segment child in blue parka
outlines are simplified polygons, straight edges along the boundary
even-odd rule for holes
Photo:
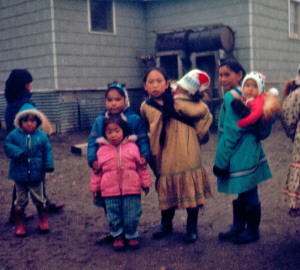
[[[46,199],[43,190],[43,186],[46,172],[52,172],[54,169],[52,149],[47,135],[41,129],[44,124],[44,119],[43,114],[36,109],[32,104],[26,103],[21,108],[15,117],[14,124],[16,128],[7,135],[4,144],[4,149],[7,156],[10,160],[9,174],[8,178],[14,181],[16,186],[16,199],[14,202],[15,207],[16,229],[16,235],[21,237],[26,235],[26,230],[24,220],[24,210],[28,203],[28,193],[29,191],[33,202],[36,205],[38,213],[38,221],[41,232],[49,232],[48,218],[46,204]]]
[[[113,82],[115,83],[109,84],[105,94],[106,105],[106,109],[101,115],[97,117],[92,127],[88,140],[87,158],[88,164],[93,170],[93,172],[98,171],[97,152],[99,148],[99,144],[96,140],[103,135],[103,127],[102,123],[106,116],[110,115],[114,115],[123,113],[126,118],[132,134],[136,135],[137,137],[136,143],[139,149],[141,158],[140,159],[140,165],[145,168],[150,158],[150,143],[147,131],[147,128],[142,118],[131,109],[127,91],[123,85]],[[100,195],[98,196],[96,205],[103,207],[106,213],[106,208],[104,203]],[[113,240],[109,235],[103,238],[103,242],[110,242]]]
[[[97,170],[97,152],[99,148],[99,145],[96,139],[102,136],[102,122],[106,115],[113,114],[117,114],[124,113],[127,119],[127,122],[131,130],[132,134],[137,135],[137,139],[136,143],[139,149],[141,156],[141,165],[146,166],[150,158],[150,145],[149,138],[147,134],[147,129],[144,122],[141,117],[137,114],[130,108],[130,104],[126,88],[122,85],[117,83],[112,83],[114,84],[109,84],[105,94],[106,104],[106,109],[101,115],[97,117],[94,123],[90,134],[88,140],[88,147],[87,154],[88,164],[93,170]]]

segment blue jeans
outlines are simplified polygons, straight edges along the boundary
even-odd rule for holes
[[[138,237],[138,233],[137,229],[140,217],[142,213],[141,202],[141,195],[126,195],[124,196],[108,197],[104,197],[107,214],[106,216],[108,221],[112,236],[116,237],[124,233],[126,239],[132,239]]]

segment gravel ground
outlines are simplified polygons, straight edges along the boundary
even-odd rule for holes
[[[14,226],[7,222],[10,207],[13,182],[7,180],[8,162],[1,146],[0,151],[1,160],[0,167],[1,186],[0,195],[2,200],[0,206],[0,269],[34,269],[120,269],[124,270],[143,269],[167,270],[198,269],[204,270],[209,269],[300,269],[300,218],[292,218],[287,214],[288,208],[282,199],[281,191],[284,184],[291,155],[292,147],[291,141],[286,137],[281,127],[280,123],[276,123],[271,136],[263,142],[273,175],[273,178],[259,185],[259,191],[262,208],[261,233],[261,239],[257,242],[241,246],[228,243],[219,243],[217,236],[220,231],[227,229],[232,220],[232,211],[231,202],[235,197],[217,193],[216,179],[211,172],[217,144],[216,132],[212,132],[210,140],[203,148],[204,166],[208,169],[214,197],[208,200],[206,205],[200,212],[198,222],[199,240],[193,244],[185,244],[182,239],[185,232],[186,214],[184,210],[177,210],[174,220],[174,234],[160,241],[152,239],[152,234],[158,227],[160,220],[160,213],[158,209],[157,195],[153,186],[147,197],[142,196],[143,212],[139,227],[141,248],[136,251],[114,252],[111,244],[103,244],[98,241],[109,231],[103,210],[93,205],[89,187],[91,171],[86,162],[86,157],[72,154],[70,150],[72,145],[87,141],[88,133],[75,133],[59,136],[53,135],[50,139],[53,149],[55,161],[55,171],[47,176],[47,194],[54,201],[65,203],[64,210],[60,213],[50,215],[50,233],[45,235],[39,234],[36,211],[31,201],[26,211],[34,213],[34,219],[27,222],[27,238],[18,238],[14,236]],[[3,128],[0,132],[0,141],[2,146],[5,134]]]

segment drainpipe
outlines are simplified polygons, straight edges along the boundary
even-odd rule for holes
[[[57,55],[56,46],[55,29],[54,11],[54,0],[50,0],[50,4],[51,20],[51,28],[52,46],[53,63],[54,81],[54,89],[58,90],[58,82],[57,73],[58,75],[57,68]]]
[[[250,61],[250,71],[254,69],[253,60],[253,42],[253,13],[252,4],[253,4],[252,0],[249,0],[248,7],[249,5],[249,43]]]

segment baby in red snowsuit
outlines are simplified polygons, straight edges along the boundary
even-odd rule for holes
[[[243,128],[253,124],[263,115],[264,93],[265,78],[263,74],[253,71],[246,75],[242,83],[242,97],[248,107],[251,111],[249,115],[238,121],[237,126]]]

